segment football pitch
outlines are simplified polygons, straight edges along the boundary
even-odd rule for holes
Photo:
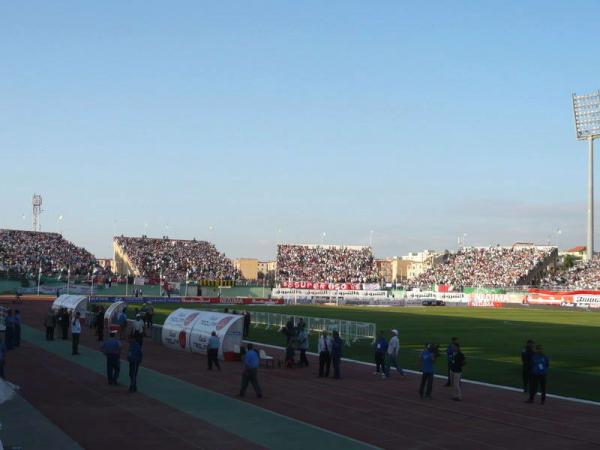
[[[550,369],[548,377],[548,389],[550,393],[600,401],[600,391],[597,386],[600,381],[600,314],[586,311],[521,308],[502,308],[496,309],[453,307],[416,307],[394,308],[301,306],[241,306],[250,311],[263,311],[284,314],[329,318],[376,323],[377,330],[384,330],[387,338],[391,329],[398,329],[401,348],[401,362],[403,367],[416,370],[419,350],[427,343],[440,343],[441,356],[436,364],[436,373],[446,374],[445,347],[453,335],[458,337],[467,360],[463,375],[467,379],[521,388],[521,371],[520,350],[528,338],[544,346],[545,352],[550,359]],[[253,326],[250,332],[250,340],[281,346],[285,344],[285,337],[276,329]],[[372,342],[360,341],[345,347],[343,356],[363,361],[373,362]],[[171,311],[182,305],[166,304],[155,304],[155,322],[161,324]],[[310,351],[316,351],[317,334],[311,334]],[[183,305],[187,308],[204,308],[204,306]],[[212,305],[209,309],[224,309],[226,305],[218,307]],[[130,315],[136,306],[132,305],[128,308]],[[229,306],[230,310],[239,307]]]

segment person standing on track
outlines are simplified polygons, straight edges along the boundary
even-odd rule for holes
[[[385,375],[385,356],[387,352],[388,343],[386,339],[382,330],[378,331],[378,336],[374,344],[375,352],[375,358],[376,370],[373,374],[380,375]]]
[[[458,339],[457,337],[453,337],[452,336],[451,341],[448,345],[446,353],[447,358],[448,370],[448,377],[445,386],[448,387],[452,386],[451,373],[451,367],[450,369],[452,356],[454,353],[455,348],[454,346],[458,343]]]
[[[382,376],[389,379],[391,367],[395,367],[402,377],[405,377],[404,371],[400,366],[398,359],[399,359],[399,353],[400,349],[398,337],[398,331],[395,329],[391,330],[392,336],[388,344],[387,353],[387,362],[385,366],[385,374]]]
[[[251,318],[250,313],[251,312],[245,311],[243,313],[243,337],[246,338],[249,336],[249,331],[251,322]]]
[[[129,392],[132,393],[137,391],[137,377],[140,365],[142,361],[143,357],[142,348],[135,340],[131,335],[129,338],[128,356],[130,384],[129,388]],[[118,376],[118,371],[115,379],[115,384]]]
[[[330,369],[331,361],[331,351],[333,343],[326,330],[324,330],[318,342],[319,364],[319,377],[328,377]]]
[[[149,303],[146,308],[146,312],[145,319],[147,324],[147,328],[150,329],[153,327],[153,320],[154,310],[153,305]]]
[[[308,351],[309,346],[308,331],[304,328],[299,329],[298,336],[298,347],[300,351],[300,359],[299,363],[300,367],[308,367],[309,363],[306,354],[307,349]]]
[[[62,311],[59,314],[59,318],[62,331],[62,339],[64,340],[68,340],[68,333],[70,318],[69,314],[67,309],[63,308],[62,307]]]
[[[75,314],[71,323],[72,347],[72,355],[79,355],[78,346],[81,332],[81,328],[80,313],[77,311]]]
[[[56,323],[56,317],[54,312],[51,307],[46,315],[44,320],[44,324],[46,328],[46,340],[54,340],[54,330]]]
[[[535,352],[532,357],[531,366],[531,373],[530,384],[529,399],[525,402],[529,403],[533,403],[539,387],[541,394],[541,404],[545,404],[546,394],[546,379],[549,366],[549,358],[544,354],[542,345],[538,344],[535,348]]]
[[[218,358],[218,353],[220,345],[220,340],[215,331],[213,331],[208,341],[207,352],[208,366],[208,370],[212,370],[213,362],[219,371],[221,370],[220,365]]]
[[[143,344],[144,328],[144,323],[142,319],[140,314],[136,314],[136,317],[133,323],[132,328],[132,333],[134,337],[140,346],[144,345]]]
[[[104,339],[104,321],[105,323],[104,316],[105,312],[103,307],[101,305],[96,315],[96,329],[98,341],[103,341]]]
[[[116,337],[116,331],[110,331],[110,338],[102,343],[101,351],[105,354],[106,359],[107,379],[109,385],[117,385],[120,371],[120,357],[122,345],[120,341]]]
[[[117,323],[119,326],[119,331],[120,339],[124,339],[127,335],[127,326],[128,322],[127,319],[126,310],[126,306],[119,314],[117,318]]]
[[[462,370],[465,364],[466,364],[465,357],[461,350],[458,341],[453,346],[453,351],[450,357],[449,364],[451,383],[453,390],[453,401],[462,401],[461,380],[462,374]]]
[[[521,350],[522,372],[523,392],[526,393],[529,391],[531,376],[532,378],[531,368],[532,370],[532,359],[534,352],[535,344],[533,340],[529,339],[526,344]]]
[[[332,334],[333,338],[332,345],[331,359],[333,364],[334,374],[333,379],[340,379],[341,377],[340,367],[343,349],[343,340],[341,339],[337,330],[334,330]]]
[[[251,343],[247,343],[247,350],[243,358],[243,369],[241,387],[239,395],[240,397],[244,397],[246,391],[249,383],[251,383],[255,391],[258,398],[262,398],[262,391],[257,378],[257,374],[260,360],[258,354]]]
[[[422,374],[419,392],[421,398],[431,399],[432,387],[433,383],[435,354],[434,348],[432,344],[427,344],[420,354],[419,359]]]
[[[21,315],[20,310],[16,309],[15,311],[14,318],[14,343],[15,347],[19,347],[20,346],[21,336]]]

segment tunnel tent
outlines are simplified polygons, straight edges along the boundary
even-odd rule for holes
[[[241,346],[243,331],[243,316],[209,311],[180,308],[171,313],[164,322],[162,333],[162,343],[169,348],[197,353],[206,354],[208,342],[212,332],[215,331],[220,341],[219,358],[223,359],[224,353],[233,352],[235,346]]]
[[[126,302],[122,301],[116,301],[109,306],[106,310],[104,314],[104,320],[109,324],[116,323],[117,319],[119,315],[127,306]]]
[[[51,307],[53,310],[57,310],[61,308],[65,308],[70,312],[80,312],[81,316],[84,318],[87,310],[88,298],[89,297],[80,295],[71,295],[63,294],[56,298],[53,303]]]
[[[240,347],[242,342],[244,321],[244,316],[233,314],[227,314],[216,312],[204,311],[196,320],[191,332],[190,341],[191,352],[207,354],[208,340],[214,330],[220,341],[219,352],[219,358],[224,360],[224,354],[233,352],[235,346]]]

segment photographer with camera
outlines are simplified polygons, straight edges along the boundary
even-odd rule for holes
[[[434,363],[439,353],[439,345],[430,344],[426,344],[419,357],[419,363],[422,373],[421,382],[419,390],[420,397],[423,398],[431,399],[431,395],[434,375]]]

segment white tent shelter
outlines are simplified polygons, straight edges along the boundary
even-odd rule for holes
[[[63,294],[56,298],[51,307],[53,310],[57,310],[61,308],[65,308],[71,313],[76,312],[80,312],[81,316],[84,317],[87,311],[88,297],[79,295],[69,295]]]
[[[165,321],[162,330],[162,344],[170,348],[192,352],[206,354],[208,342],[212,332],[215,331],[220,340],[219,358],[223,359],[224,353],[233,352],[235,346],[241,346],[243,334],[243,316],[202,310],[179,308],[171,313]]]
[[[106,323],[110,326],[110,324],[115,323],[119,315],[128,305],[123,301],[118,301],[111,304],[106,310],[104,314],[104,319]]]

